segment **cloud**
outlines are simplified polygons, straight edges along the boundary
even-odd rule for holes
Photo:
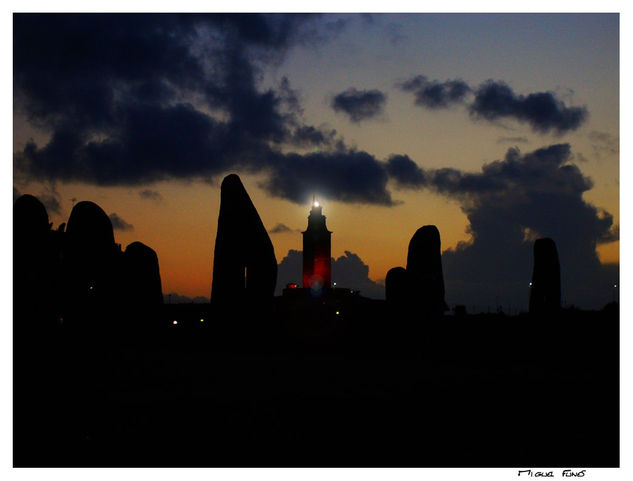
[[[608,231],[603,234],[597,241],[598,244],[603,244],[612,242],[619,241],[619,237],[620,233],[618,224],[613,224]],[[603,215],[609,216],[609,214],[603,211]]]
[[[525,95],[516,94],[505,82],[489,80],[476,88],[469,85],[462,80],[431,81],[426,76],[418,75],[396,85],[402,90],[414,93],[416,105],[430,109],[448,108],[452,105],[465,103],[472,93],[472,100],[467,106],[473,120],[482,119],[493,122],[504,119],[512,119],[521,123],[527,123],[535,132],[542,133],[554,132],[559,135],[577,129],[587,120],[588,112],[585,107],[569,107],[552,92],[538,92]]]
[[[431,81],[423,75],[419,75],[396,85],[402,90],[414,93],[415,99],[415,104],[421,106],[432,109],[446,108],[454,104],[459,104],[464,102],[471,89],[463,80],[449,80],[442,82],[435,80]]]
[[[337,259],[332,258],[332,281],[337,283],[337,287],[349,288],[355,290],[360,290],[360,294],[366,297],[380,299],[384,299],[384,286],[368,278],[369,268],[362,260],[359,256],[349,251],[345,251],[345,255],[341,256]],[[278,266],[278,278],[277,282],[276,295],[281,295],[283,289],[289,283],[295,283],[301,286],[302,282],[302,261],[303,263],[302,251],[296,250],[289,250],[287,256],[282,259]]]
[[[358,255],[349,251],[345,251],[345,254],[332,261],[332,281],[337,283],[337,287],[349,288],[355,290],[359,290],[361,295],[371,298],[378,299],[385,299],[385,286],[369,279],[369,268]]]
[[[592,205],[583,199],[583,194],[592,188],[592,181],[570,162],[572,156],[569,144],[556,144],[523,154],[516,148],[509,149],[503,159],[484,165],[479,173],[471,173],[449,168],[425,171],[406,156],[394,156],[389,159],[387,169],[400,188],[429,189],[457,200],[468,219],[468,229],[471,239],[444,253],[443,260],[448,302],[483,306],[496,304],[497,300],[507,305],[526,306],[528,297],[527,284],[531,276],[532,262],[532,240],[537,237],[551,237],[557,244],[561,263],[563,295],[569,301],[585,307],[600,307],[611,299],[610,287],[618,267],[601,265],[596,252],[596,244],[616,240],[618,233],[611,214]]]
[[[134,229],[133,225],[129,224],[116,213],[111,213],[109,217],[112,223],[113,229],[123,231],[129,231]]]
[[[162,195],[157,191],[149,190],[150,189],[146,189],[139,192],[140,197],[144,199],[152,200],[157,201],[162,201],[163,199]]]
[[[277,225],[268,231],[271,234],[276,234],[285,233],[296,232],[296,230],[294,230],[282,223],[278,223]]]
[[[351,88],[334,96],[331,105],[336,112],[342,112],[348,115],[351,121],[356,123],[376,117],[382,113],[386,100],[386,95],[378,90],[359,90]]]
[[[300,147],[317,146],[328,146],[335,144],[337,131],[333,129],[318,128],[313,126],[307,126],[303,125],[296,128],[292,133],[290,140],[292,144]]]
[[[294,283],[300,286],[302,285],[303,262],[302,251],[291,249],[285,257],[278,263],[277,280],[275,295],[281,295],[283,290],[287,284]]]
[[[286,51],[295,45],[319,43],[346,26],[346,22],[329,21],[327,16],[303,15],[171,15],[63,14],[59,15],[14,15],[14,77],[16,108],[33,123],[50,134],[50,140],[42,146],[32,141],[14,155],[16,173],[41,181],[75,181],[98,185],[141,185],[159,180],[199,178],[210,181],[231,171],[260,173],[268,178],[262,185],[274,195],[299,203],[316,191],[338,201],[393,205],[381,163],[369,154],[346,147],[334,130],[304,123],[298,95],[285,77],[276,89],[259,89],[262,68],[283,58]],[[305,155],[289,151],[292,146],[321,149]]]
[[[389,206],[396,205],[387,189],[388,176],[383,164],[373,156],[365,152],[351,150],[338,152],[322,152],[299,155],[293,153],[275,156],[270,163],[270,171],[274,173],[259,185],[273,195],[298,203],[304,203],[313,193],[332,200],[353,203],[362,203]]]
[[[392,155],[388,160],[386,166],[386,170],[390,177],[395,180],[398,185],[403,188],[415,188],[426,185],[427,179],[426,181],[425,173],[406,155]]]
[[[474,100],[469,109],[474,118],[480,118],[490,121],[506,118],[510,118],[521,122],[528,123],[534,132],[545,133],[552,131],[560,134],[579,128],[589,116],[585,107],[568,107],[551,92],[530,93],[526,96],[515,94],[507,84],[490,80],[476,89]]]

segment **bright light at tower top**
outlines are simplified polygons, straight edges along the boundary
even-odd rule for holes
[[[318,201],[314,201],[313,203],[313,207],[319,207],[319,205],[320,205]]]

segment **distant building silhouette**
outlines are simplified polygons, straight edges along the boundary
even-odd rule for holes
[[[532,279],[530,286],[530,292],[529,311],[533,313],[551,312],[560,309],[561,292],[560,279],[560,268],[557,250],[555,242],[549,238],[542,238],[536,240],[534,244],[534,261]]]
[[[303,287],[319,292],[323,289],[329,289],[331,285],[331,233],[326,226],[326,218],[322,213],[322,207],[318,202],[314,202],[308,218],[308,227],[303,233]]]
[[[232,304],[248,299],[255,300],[272,300],[277,279],[277,263],[272,243],[256,209],[237,175],[231,174],[224,178],[221,187],[221,200],[214,254],[214,262],[211,298],[213,303]]]

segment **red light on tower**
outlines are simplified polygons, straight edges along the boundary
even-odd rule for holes
[[[332,232],[328,231],[326,225],[326,218],[322,213],[322,207],[318,202],[314,201],[308,219],[308,227],[303,233],[303,287],[319,290],[322,288],[329,288],[331,283],[331,236]]]

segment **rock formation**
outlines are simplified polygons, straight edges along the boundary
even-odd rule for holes
[[[385,287],[386,301],[391,304],[398,306],[404,305],[407,301],[407,288],[408,290],[407,281],[407,273],[404,267],[394,267],[387,272],[385,283]]]
[[[108,216],[96,203],[84,201],[76,204],[71,212],[67,225],[65,234],[66,238],[64,254],[64,271],[65,303],[68,317],[85,325],[95,318],[104,318],[115,309],[120,292],[121,271],[120,266],[120,248],[115,244],[112,224]]]
[[[436,226],[427,224],[416,231],[409,244],[406,269],[411,301],[417,305],[420,312],[432,315],[440,315],[444,312],[445,306],[444,296],[445,292],[441,259],[441,248],[440,235]]]
[[[389,270],[385,279],[386,299],[393,307],[405,311],[409,317],[426,316],[441,316],[446,309],[444,284],[441,257],[441,250],[440,235],[438,229],[431,224],[418,229],[411,239],[409,244],[406,269],[401,267],[396,267]]]
[[[162,289],[158,258],[154,250],[140,242],[132,242],[125,250],[123,254],[123,275],[125,287],[125,297],[127,308],[135,311],[152,310],[163,303]]]
[[[214,263],[211,299],[215,305],[238,305],[245,300],[258,301],[272,301],[277,275],[277,263],[272,243],[256,209],[237,175],[231,174],[224,178],[221,187],[221,200],[214,254]]]
[[[60,255],[54,250],[53,233],[50,229],[48,214],[43,204],[36,197],[29,195],[24,195],[17,199],[14,205],[14,306],[17,331],[27,327],[25,323],[29,324],[30,328],[48,326],[52,325],[57,311],[58,285],[54,277],[59,271]]]

